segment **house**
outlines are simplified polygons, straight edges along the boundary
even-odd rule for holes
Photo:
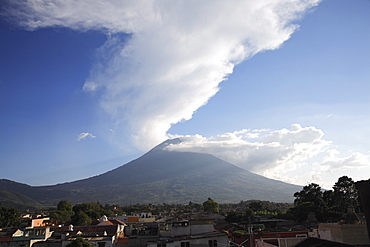
[[[166,247],[179,247],[202,246],[214,247],[221,246],[228,246],[228,242],[229,243],[227,234],[223,232],[208,232],[210,233],[205,233],[190,235],[181,236],[164,238],[156,242],[148,242],[146,247],[159,247],[157,246]]]
[[[214,230],[213,220],[205,219],[199,220],[189,220],[173,221],[168,223],[166,227],[162,228],[158,241],[148,241],[147,244],[148,247],[154,247],[163,246],[170,247],[179,247],[202,246],[214,247],[221,246],[228,246],[229,241],[227,233],[222,232]]]
[[[122,221],[126,223],[137,222],[155,222],[156,220],[156,216],[151,214],[150,212],[148,213],[143,212],[141,213],[134,213],[134,214],[129,216],[125,215],[115,217],[115,219]]]
[[[74,240],[78,237],[81,237],[96,247],[114,247],[117,242],[119,238],[124,236],[123,233],[124,226],[118,225],[94,225],[92,226],[71,226],[55,227],[51,229],[53,233],[51,237],[44,241],[36,243],[33,247],[65,247]]]
[[[35,243],[39,242],[44,241],[50,237],[52,233],[49,226],[45,226],[47,227],[27,228],[21,229],[17,229],[13,231],[9,231],[2,236],[4,237],[0,237],[0,247],[23,247],[25,246],[32,247]]]
[[[99,220],[97,220],[97,223],[95,225],[101,226],[106,225],[118,225],[123,227],[122,229],[126,226],[128,225],[124,222],[120,220],[116,219],[108,219],[108,217],[104,216]]]
[[[63,227],[54,229],[54,233],[60,233],[62,243],[61,247],[65,247],[74,240],[78,237],[83,237],[87,241],[94,245],[96,247],[113,247],[119,237],[123,235],[124,226],[118,225],[96,225],[94,226],[78,226],[71,228],[71,227],[67,230]],[[39,245],[35,247],[40,247]]]
[[[213,220],[206,219],[204,220],[193,220],[173,221],[171,224],[171,237],[181,236],[188,235],[193,235],[205,233],[212,232],[214,231]]]
[[[10,245],[9,242],[12,242],[15,237],[19,236],[23,236],[23,231],[18,228],[4,228],[0,229],[0,246],[8,246]]]
[[[134,247],[138,247],[147,246],[147,242],[158,241],[160,235],[159,232],[160,227],[160,223],[152,222],[130,222],[132,223],[128,223],[127,227],[125,229],[125,238],[119,240],[117,247],[128,247],[126,246]]]
[[[139,222],[154,222],[156,218],[154,214],[153,216],[151,212],[147,213],[143,212],[145,213],[134,213],[133,216],[137,216],[139,220]]]
[[[258,234],[256,233],[251,237],[248,236],[236,238],[236,237],[231,238],[234,245],[241,246],[241,245],[246,246],[250,246],[250,242],[255,242],[255,246],[262,247],[279,246],[286,247],[293,246],[293,244],[296,244],[308,237],[309,233],[306,231],[288,231],[286,232],[262,232]]]
[[[113,218],[115,219],[126,223],[139,222],[139,217],[137,216],[131,216],[124,215],[115,217]]]
[[[353,245],[366,245],[370,244],[368,236],[367,227],[364,215],[360,213],[356,213],[353,207],[349,207],[346,214],[344,214],[341,221],[337,223],[322,223],[318,224],[318,228],[312,231],[311,236],[322,239],[336,242],[341,243]]]
[[[178,220],[174,221],[170,220],[165,222],[161,221],[155,222],[142,222],[138,221],[132,222],[128,222],[125,231],[125,238],[120,238],[115,247],[147,247],[151,246],[156,247],[160,246],[175,247],[188,247],[197,245],[202,246],[216,247],[217,246],[228,246],[228,238],[227,234],[223,232],[215,231],[213,224],[213,220],[207,219],[201,219],[199,220]]]

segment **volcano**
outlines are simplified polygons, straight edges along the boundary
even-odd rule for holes
[[[78,203],[95,201],[106,204],[113,204],[126,205],[138,203],[143,204],[158,204],[165,203],[184,204],[190,201],[200,203],[210,197],[218,203],[235,203],[245,200],[266,200],[276,202],[292,202],[294,193],[301,190],[301,186],[294,185],[271,179],[255,174],[218,158],[212,155],[203,153],[170,151],[166,150],[166,146],[181,141],[177,139],[173,139],[162,143],[140,157],[115,169],[100,175],[72,182],[48,186],[31,186],[3,179],[0,182],[0,188],[22,194],[44,205],[55,205],[62,200],[66,200],[74,204]]]

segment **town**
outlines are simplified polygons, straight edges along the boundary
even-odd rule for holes
[[[97,202],[80,203],[73,206],[66,200],[59,202],[56,208],[46,209],[35,212],[25,212],[18,216],[18,210],[10,207],[1,207],[0,218],[1,227],[0,232],[0,247],[136,247],[184,247],[197,246],[201,247],[246,246],[264,247],[319,246],[370,246],[366,221],[369,206],[367,202],[358,200],[358,192],[361,198],[369,196],[370,180],[356,182],[357,191],[354,181],[343,175],[331,190],[322,192],[318,184],[311,184],[303,187],[302,191],[295,193],[295,198],[294,204],[252,200],[244,201],[234,204],[220,204],[210,198],[199,204],[190,201],[187,205],[169,204],[152,205],[148,204],[139,204],[126,206],[112,205],[102,205]]]

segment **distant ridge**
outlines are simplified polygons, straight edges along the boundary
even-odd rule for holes
[[[280,202],[292,202],[294,193],[300,190],[301,186],[294,185],[271,179],[255,174],[208,154],[189,152],[168,151],[164,149],[168,144],[182,142],[178,139],[171,139],[157,146],[139,158],[106,173],[89,178],[68,183],[46,186],[35,187],[3,179],[0,182],[0,188],[19,193],[45,205],[55,205],[62,200],[67,200],[72,203],[78,203],[92,201],[98,201],[102,203],[125,205],[139,203],[150,203],[154,204],[169,203],[186,203],[190,201],[199,203],[204,201],[209,197],[220,203],[236,202],[253,199]]]
[[[35,209],[41,207],[42,205],[34,200],[20,193],[4,189],[5,188],[0,188],[0,206],[4,206],[16,208],[21,210],[30,209]]]

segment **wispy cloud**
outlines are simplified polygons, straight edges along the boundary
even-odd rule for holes
[[[6,7],[8,12],[21,25],[30,30],[47,27],[67,27],[77,30],[101,30],[108,34],[108,40],[99,50],[100,57],[83,86],[86,91],[102,90],[101,106],[115,118],[118,127],[124,128],[128,127],[133,143],[142,148],[147,149],[168,138],[167,133],[172,124],[191,119],[194,112],[219,91],[218,85],[232,73],[235,65],[261,51],[277,49],[283,42],[287,40],[298,27],[294,22],[299,19],[311,8],[318,4],[320,0],[276,0],[244,1],[173,1],[107,0],[103,1],[91,0],[79,1],[65,0],[55,1],[37,0],[15,1],[9,1]]]
[[[96,138],[97,137],[93,135],[93,134],[85,132],[81,133],[80,133],[77,138],[77,141],[79,141],[87,138],[92,139]]]
[[[364,167],[369,167],[370,161],[370,155],[366,155],[361,153],[354,153],[342,158],[340,152],[334,149],[331,142],[323,139],[324,134],[321,130],[314,127],[303,127],[298,124],[293,124],[290,129],[270,130],[245,130],[228,133],[207,138],[200,135],[188,136],[173,136],[181,139],[182,143],[167,146],[168,150],[208,153],[246,169],[268,177],[297,184],[304,184],[308,182],[318,181],[322,181],[324,176],[334,172],[345,173],[349,170]]]

